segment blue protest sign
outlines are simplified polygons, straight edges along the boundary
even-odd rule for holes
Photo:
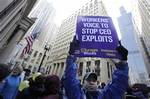
[[[75,55],[79,57],[93,57],[110,58],[118,58],[117,51],[115,49],[118,45],[118,38],[117,33],[110,17],[104,16],[78,16],[77,20],[76,35],[80,43],[80,49],[75,52]]]

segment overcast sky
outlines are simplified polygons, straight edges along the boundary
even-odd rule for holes
[[[53,3],[53,5],[56,10],[56,16],[55,21],[57,25],[60,25],[62,21],[63,20],[76,11],[82,6],[86,3],[90,1],[91,0],[48,0],[48,1]],[[108,12],[109,16],[111,16],[118,32],[119,32],[118,26],[116,18],[120,16],[119,10],[120,6],[124,6],[127,11],[131,11],[131,5],[130,7],[131,1],[135,1],[133,0],[104,0],[105,5]]]

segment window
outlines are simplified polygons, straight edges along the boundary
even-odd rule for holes
[[[28,68],[28,69],[32,70],[32,66],[30,64]]]
[[[32,48],[28,54],[29,55],[31,55],[33,51],[33,50]]]
[[[47,58],[48,61],[49,57],[49,55]]]
[[[95,72],[99,77],[100,75],[100,60],[96,60],[95,63]]]
[[[34,57],[36,57],[38,52],[39,51],[35,51],[35,52],[33,56]]]
[[[37,67],[34,67],[32,73],[33,71],[33,73],[37,71]]]
[[[26,56],[28,57],[24,58],[24,61],[28,62],[30,60],[30,56]]]
[[[83,62],[80,62],[79,67],[79,76],[82,76],[83,68]]]
[[[61,66],[63,67],[64,66],[64,62],[61,62]]]
[[[94,3],[97,4],[98,3],[97,0],[95,0]]]
[[[92,6],[92,2],[90,5],[90,8],[92,8],[93,4]]]
[[[33,59],[32,58],[31,63],[34,63],[35,59]]]
[[[87,73],[91,71],[90,67],[91,63],[91,61],[87,61],[86,73]]]
[[[42,56],[42,53],[40,53],[36,62],[37,65],[39,63]]]
[[[107,62],[107,66],[108,78],[110,78],[110,69],[109,62]]]

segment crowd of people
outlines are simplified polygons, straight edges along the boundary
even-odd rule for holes
[[[16,66],[12,69],[10,69],[8,65],[0,64],[0,99],[148,99],[149,97],[148,95],[150,91],[150,89],[147,85],[143,84],[135,84],[131,86],[129,86],[128,79],[128,72],[129,70],[127,61],[128,51],[128,50],[121,45],[119,45],[116,49],[121,57],[120,61],[116,63],[115,62],[116,68],[116,69],[113,74],[112,80],[108,83],[102,82],[98,85],[99,82],[96,73],[92,72],[86,74],[82,82],[78,79],[77,74],[78,66],[76,63],[76,56],[74,55],[75,51],[79,48],[79,42],[78,42],[75,37],[72,42],[70,44],[69,54],[66,60],[66,66],[63,77],[61,78],[60,78],[56,75],[44,75],[40,73],[30,74],[30,70],[26,69],[24,69],[20,66]],[[23,72],[24,74],[23,79],[22,76]]]

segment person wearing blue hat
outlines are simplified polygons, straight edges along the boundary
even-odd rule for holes
[[[77,50],[79,47],[79,41],[75,39],[77,38],[75,36],[73,40],[70,44],[69,54],[66,61],[65,77],[64,82],[64,86],[66,94],[68,99],[122,99],[122,96],[123,98],[125,92],[128,87],[128,67],[127,60],[128,50],[121,45],[116,48],[116,50],[122,58],[119,62],[114,65],[116,65],[116,69],[113,74],[112,81],[108,84],[101,90],[97,87],[97,75],[94,73],[87,74],[84,78],[84,81],[82,89],[80,83],[80,82],[77,77],[77,73],[78,67],[76,63],[76,57],[74,54],[76,49]]]

